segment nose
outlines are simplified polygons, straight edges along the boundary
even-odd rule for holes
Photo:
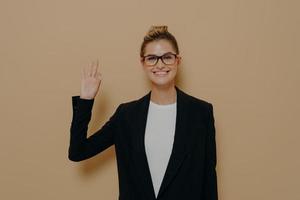
[[[165,66],[164,62],[163,64],[161,57],[160,59],[158,59],[156,66],[159,68],[161,68]]]

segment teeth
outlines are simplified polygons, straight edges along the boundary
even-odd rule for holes
[[[155,74],[160,75],[164,75],[168,73],[169,72],[154,72]]]

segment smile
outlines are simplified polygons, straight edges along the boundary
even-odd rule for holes
[[[164,76],[168,74],[170,70],[168,71],[161,71],[153,72],[153,74],[155,74],[157,76]]]

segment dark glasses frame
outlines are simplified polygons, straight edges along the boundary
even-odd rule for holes
[[[178,54],[172,53],[173,52],[168,52],[160,56],[154,55],[156,54],[151,54],[144,56],[141,57],[144,59],[142,59],[145,64],[145,59],[148,57],[155,57],[156,59],[155,63],[148,66],[155,66],[158,62],[159,58],[165,65],[171,65],[173,64],[168,64],[164,62],[163,57],[167,55],[171,55],[170,54],[174,56],[175,56],[175,62],[178,57]],[[173,65],[175,63],[174,61]]]

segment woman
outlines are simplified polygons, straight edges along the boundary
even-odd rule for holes
[[[87,132],[88,124],[91,118],[92,107],[101,82],[101,76],[98,63],[83,71],[82,76],[80,96],[73,96],[73,117],[70,132],[69,160],[78,161],[87,159],[101,152],[111,146],[115,144],[119,182],[119,200],[152,200],[156,199],[167,200],[217,200],[216,152],[214,118],[212,104],[187,94],[175,85],[175,78],[181,59],[176,38],[168,31],[167,26],[152,26],[142,42],[140,53],[140,62],[151,83],[151,90],[144,96],[139,99],[120,104],[108,121],[96,132],[87,139]]]

